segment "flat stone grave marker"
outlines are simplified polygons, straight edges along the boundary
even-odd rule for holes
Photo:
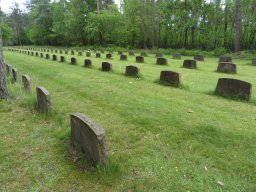
[[[256,58],[255,58],[253,59],[252,60],[252,65],[256,65]]]
[[[243,100],[250,100],[252,92],[252,84],[247,82],[236,79],[224,78],[219,78],[218,81],[215,92],[218,95],[223,96],[227,96],[240,99]]]
[[[171,71],[161,71],[160,76],[160,81],[161,81],[168,85],[179,87],[181,84],[181,75],[179,73]]]
[[[156,53],[156,57],[159,58],[163,58],[165,56],[161,53]]]
[[[204,61],[204,56],[202,55],[194,55],[194,60],[200,61]]]
[[[131,66],[126,66],[126,68],[125,75],[128,76],[138,77],[139,75],[139,68],[135,66],[129,65]]]
[[[57,56],[56,55],[52,55],[52,60],[55,61],[57,60]]]
[[[232,62],[232,57],[230,56],[220,56],[219,58],[219,62]]]
[[[70,116],[71,126],[71,141],[74,146],[84,153],[87,160],[95,166],[100,165],[106,165],[108,161],[108,155],[106,147],[105,132],[103,128],[102,128],[89,118],[83,114],[79,113],[74,113]]]
[[[220,62],[218,65],[217,72],[232,74],[236,74],[237,72],[237,68],[236,64],[231,63],[227,62]]]
[[[96,58],[100,58],[101,56],[101,54],[100,53],[96,53]]]
[[[167,65],[168,64],[168,60],[166,58],[160,57],[161,58],[157,58],[157,60],[156,64],[159,65]]]
[[[49,59],[50,57],[50,55],[48,54],[46,54],[46,59]]]
[[[106,58],[109,59],[113,58],[112,57],[112,55],[113,54],[110,53],[106,54]]]
[[[91,52],[86,51],[88,52],[86,52],[86,57],[90,57],[91,56]]]
[[[147,53],[148,52],[142,51],[141,54],[141,56],[146,57],[148,56]]]
[[[129,51],[129,55],[132,56],[136,55],[135,54],[134,51]]]
[[[76,58],[72,57],[71,60],[71,64],[75,65],[76,63],[77,65],[77,61]]]
[[[107,72],[112,70],[112,64],[111,64],[107,62],[102,62],[102,71]]]
[[[127,60],[127,55],[122,54],[121,56],[120,54],[120,60]]]
[[[183,65],[184,68],[195,69],[197,68],[197,62],[194,60],[184,60]]]
[[[181,59],[181,54],[179,53],[173,53],[172,55],[173,59]]]
[[[43,87],[40,86],[36,88],[37,96],[37,105],[40,112],[46,113],[51,112],[51,98],[49,92]]]
[[[92,66],[92,61],[89,59],[85,59],[84,63],[84,67],[91,68]]]
[[[65,62],[65,60],[66,60],[64,56],[60,56],[60,62]]]
[[[142,56],[136,56],[136,62],[139,63],[144,63],[144,57]]]
[[[12,68],[12,81],[13,83],[17,82],[18,78],[18,70],[16,68]]]
[[[25,90],[31,91],[31,78],[27,75],[22,75],[22,83]]]

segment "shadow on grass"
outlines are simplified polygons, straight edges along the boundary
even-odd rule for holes
[[[174,84],[169,83],[162,81],[158,79],[157,79],[153,82],[156,84],[162,85],[163,86],[170,87],[179,88],[180,89],[189,91],[189,86],[187,85],[182,84],[178,85],[174,83]]]

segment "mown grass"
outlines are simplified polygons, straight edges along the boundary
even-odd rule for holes
[[[104,55],[99,59],[92,55],[93,69],[82,68],[85,56],[75,56],[78,60],[78,65],[74,66],[69,64],[71,56],[66,54],[67,63],[62,63],[12,52],[4,51],[5,62],[17,68],[20,74],[27,74],[31,77],[33,85],[32,93],[28,93],[23,90],[20,83],[12,84],[8,76],[8,85],[12,98],[6,101],[0,101],[0,161],[0,191],[256,191],[256,185],[256,144],[255,91],[250,102],[237,101],[212,95],[219,77],[229,77],[236,78],[256,84],[256,68],[244,60],[234,60],[238,65],[238,74],[232,75],[216,73],[217,63],[217,58],[206,58],[204,62],[198,62],[198,69],[194,70],[182,68],[182,60],[174,60],[169,57],[169,66],[163,66],[155,65],[156,58],[152,55],[146,58],[144,64],[135,64],[135,57],[128,57],[128,61],[119,61],[119,57],[116,52],[112,61],[113,67],[113,72],[107,73],[99,71]],[[105,129],[110,157],[109,167],[92,170],[83,169],[81,158],[75,164],[70,157],[69,148],[70,130],[69,115],[74,112],[81,112],[92,118]],[[35,98],[35,87],[40,85],[45,87],[51,94],[53,106],[53,112],[48,115],[39,114],[34,108]],[[172,70],[181,73],[184,87],[180,89],[161,85],[157,83],[161,70]],[[124,76],[124,70],[126,66],[131,64],[140,67],[141,78],[137,79]]]

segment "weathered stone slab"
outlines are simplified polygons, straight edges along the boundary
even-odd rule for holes
[[[112,64],[111,64],[107,62],[102,62],[102,71],[107,71],[105,72],[110,71],[112,70]]]
[[[40,57],[42,57],[43,59],[44,55],[43,53],[42,53],[40,53]]]
[[[22,82],[24,89],[29,90],[27,91],[31,91],[31,78],[27,75],[22,75]]]
[[[172,55],[173,59],[181,59],[181,54],[179,53],[173,53]]]
[[[78,51],[78,55],[81,56],[82,56],[82,51]]]
[[[202,55],[194,55],[194,60],[200,61],[204,61],[204,56]]]
[[[65,62],[66,60],[64,56],[60,56],[60,62]]]
[[[31,56],[34,56],[34,52],[31,52]]]
[[[96,53],[96,58],[100,58],[101,57],[101,53]]]
[[[147,53],[148,52],[142,51],[141,54],[141,56],[146,57],[148,56]]]
[[[92,61],[89,59],[85,59],[84,63],[84,67],[91,68],[92,66]]]
[[[237,69],[236,64],[234,64],[227,62],[220,62],[218,65],[217,72],[232,74],[236,74],[237,73]]]
[[[109,59],[113,58],[112,57],[112,55],[113,54],[110,53],[106,54],[106,58]]]
[[[236,79],[224,78],[220,78],[218,81],[216,88],[215,93],[222,96],[227,96],[244,100],[250,100],[252,92],[252,84],[247,82]]]
[[[219,58],[219,62],[232,62],[232,57],[230,56],[220,56]]]
[[[77,61],[76,58],[72,57],[71,60],[71,64],[75,65],[76,63],[77,65]]]
[[[135,66],[129,65],[131,66],[126,66],[126,68],[125,75],[129,76],[138,77],[139,75],[139,68]]]
[[[84,153],[87,160],[95,166],[100,165],[106,165],[108,161],[108,155],[106,147],[105,134],[104,129],[99,126],[93,121],[89,118],[83,114],[79,113],[73,113],[70,118],[71,118],[71,141],[73,145]]]
[[[48,54],[46,54],[46,59],[49,59],[50,57],[50,55]]]
[[[133,51],[129,51],[129,55],[132,56],[136,55],[135,54],[135,52]]]
[[[18,70],[16,68],[12,68],[12,81],[13,83],[17,82],[18,78]]]
[[[161,71],[160,76],[160,81],[164,82],[166,84],[170,84],[168,85],[179,87],[181,84],[181,75],[179,73],[171,71]]]
[[[165,56],[161,53],[156,53],[156,57],[159,58],[163,58]]]
[[[86,57],[91,57],[91,52],[86,51],[88,52],[86,52]]]
[[[256,65],[256,58],[255,58],[253,59],[252,60],[252,65]]]
[[[56,55],[52,55],[52,60],[55,61],[57,60],[57,56]]]
[[[161,65],[167,65],[168,64],[168,60],[166,58],[160,57],[161,58],[157,58],[157,60],[156,64]]]
[[[120,60],[125,60],[126,62],[127,58],[127,55],[122,54],[121,56],[120,54]]]
[[[36,57],[38,57],[38,52],[34,53],[36,54]]]
[[[40,86],[36,88],[37,94],[37,105],[40,112],[45,112],[43,113],[51,112],[51,98],[49,93],[44,87],[40,87]]]
[[[28,51],[27,54],[30,55],[30,51]]]
[[[183,65],[184,68],[195,69],[197,68],[197,62],[194,60],[184,60]]]
[[[7,64],[6,65],[6,69],[7,75],[10,75],[12,70],[11,71],[11,66]]]
[[[144,63],[144,57],[142,56],[136,56],[136,62],[139,63]]]

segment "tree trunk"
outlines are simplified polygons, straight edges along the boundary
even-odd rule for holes
[[[225,0],[225,7],[224,14],[225,12],[224,23],[224,47],[227,48],[227,34],[228,20],[228,6],[227,8],[228,4],[227,6],[227,0]]]
[[[146,49],[147,49],[147,41],[146,43],[147,39],[147,31],[146,20],[147,19],[146,15],[147,17],[146,12],[146,0],[143,0],[143,48]]]
[[[240,0],[236,0],[236,10],[235,25],[235,52],[240,52],[241,48],[241,4]]]
[[[152,8],[151,12],[152,16],[152,28],[151,31],[152,29],[151,34],[151,45],[153,49],[155,46],[155,0],[152,0],[152,5],[151,10]]]
[[[100,7],[100,3],[99,0],[96,0],[97,6],[97,13],[99,14]]]
[[[0,99],[7,99],[9,95],[6,84],[4,65],[3,56],[3,49],[2,36],[2,32],[0,28]]]

